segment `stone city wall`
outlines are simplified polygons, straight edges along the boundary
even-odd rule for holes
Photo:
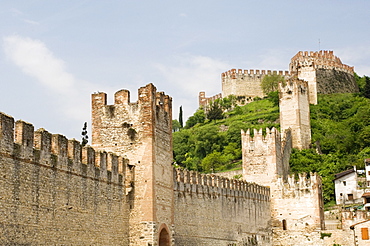
[[[205,92],[199,92],[199,107],[202,107],[203,109],[207,109],[206,108],[210,103],[210,102],[220,98],[222,98],[222,94],[220,93],[210,97],[206,97],[206,96]]]
[[[125,188],[124,184],[125,180],[124,172],[127,160],[110,153],[102,152],[96,152],[90,147],[81,148],[80,143],[75,140],[68,140],[62,135],[53,135],[43,129],[34,132],[34,128],[31,124],[21,121],[14,122],[13,118],[0,112],[0,245],[129,245],[128,239],[129,225],[129,212],[126,203]]]
[[[175,246],[200,245],[258,245],[272,245],[270,218],[270,189],[256,184],[243,181],[224,178],[216,175],[207,175],[179,169],[174,169],[175,196]]]
[[[265,70],[250,70],[234,69],[229,70],[229,71],[222,73],[221,77],[222,79],[222,97],[224,98],[230,95],[235,95],[238,100],[240,105],[243,105],[252,101],[256,96],[261,98],[265,96],[262,90],[261,86],[261,82],[264,76],[267,75],[277,74],[283,76],[288,76],[289,72]]]

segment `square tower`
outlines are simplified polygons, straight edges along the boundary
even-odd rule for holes
[[[129,159],[131,169],[135,169],[134,173],[132,191],[128,194],[130,202],[130,245],[156,245],[160,242],[164,245],[171,245],[172,235],[171,229],[174,223],[173,210],[173,194],[172,141],[172,98],[162,92],[158,92],[152,83],[138,89],[138,101],[130,104],[130,93],[126,90],[121,90],[115,93],[114,105],[107,105],[107,95],[103,93],[92,94],[92,144],[95,149],[114,152]]]
[[[292,133],[292,144],[293,148],[302,149],[307,149],[310,147],[311,139],[310,115],[309,102],[309,97],[308,82],[296,78],[292,78],[284,82],[279,84],[279,99],[280,121],[281,130],[282,132],[286,130],[291,129]]]

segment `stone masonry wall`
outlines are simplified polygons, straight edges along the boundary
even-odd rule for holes
[[[261,86],[261,82],[264,76],[267,75],[278,74],[284,76],[288,76],[289,72],[265,70],[247,70],[237,69],[233,69],[221,74],[222,82],[222,97],[224,98],[230,95],[235,95],[242,105],[252,101],[256,97],[264,97],[265,95],[262,90]],[[244,103],[241,102],[244,101]]]
[[[292,134],[292,144],[293,148],[302,149],[308,149],[311,143],[310,109],[309,107],[308,88],[308,84],[306,81],[300,80],[296,78],[293,78],[286,81],[285,84],[281,83],[279,85],[279,103],[280,119],[281,131],[285,131],[291,128]]]
[[[282,141],[282,136],[278,130],[274,128],[270,129],[266,128],[266,133],[264,136],[262,129],[259,130],[253,129],[253,137],[249,129],[245,133],[242,129],[242,148],[243,170],[243,179],[249,182],[254,182],[263,185],[269,186],[277,180],[278,175],[282,176],[287,175],[289,171],[289,167],[288,165],[289,159],[286,159],[286,154],[282,153],[287,150],[290,154],[290,149],[285,147],[290,145]],[[284,135],[283,139],[285,139]]]
[[[35,131],[31,124],[20,121],[14,122],[13,118],[0,112],[0,245],[129,245],[128,237],[129,227],[129,212],[126,202],[124,182],[124,176],[126,160],[111,153],[101,152],[96,152],[90,147],[81,148],[80,143],[74,140],[67,140],[63,135],[53,135],[42,129]]]
[[[317,93],[323,94],[340,93],[354,93],[359,91],[358,87],[355,81],[354,74],[354,67],[343,64],[339,58],[333,54],[333,51],[324,51],[314,52],[300,51],[291,59],[290,66],[290,73],[296,73],[299,79],[302,79],[308,82],[309,92],[309,100],[310,104],[317,104]]]
[[[272,245],[270,218],[270,192],[269,188],[243,181],[229,179],[213,175],[207,175],[185,170],[174,169],[175,185],[175,246],[183,246],[214,245],[212,246],[239,245],[247,246],[256,245]]]
[[[311,173],[309,178],[307,178],[305,173],[298,175],[298,180],[296,180],[294,175],[288,177],[287,183],[280,178],[276,184],[271,188],[272,199],[271,197],[272,205],[272,214],[274,230],[301,231],[309,231],[325,229],[324,220],[321,177],[316,174]]]
[[[107,105],[106,94],[102,93],[92,94],[92,143],[95,148],[114,152],[127,157],[130,161],[130,165],[134,166],[134,179],[132,183],[132,189],[129,195],[130,209],[130,244],[135,245],[158,245],[162,228],[168,235],[172,234],[171,229],[173,225],[173,200],[172,143],[172,98],[162,92],[157,92],[154,85],[149,84],[138,89],[138,102],[130,103],[130,92],[126,90],[121,90],[115,93],[114,105]]]

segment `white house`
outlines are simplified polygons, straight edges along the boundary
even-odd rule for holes
[[[362,196],[364,192],[363,190],[358,189],[358,180],[356,167],[354,165],[354,168],[349,170],[344,171],[335,175],[334,184],[335,182],[335,193],[336,203],[337,205],[342,204],[364,203],[364,198],[363,200]]]

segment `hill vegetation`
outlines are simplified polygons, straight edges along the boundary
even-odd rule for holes
[[[370,157],[370,80],[367,76],[361,77],[356,76],[360,89],[360,94],[334,94],[318,96],[318,105],[310,105],[311,115],[312,148],[307,150],[293,150],[290,161],[291,173],[308,172],[316,172],[323,177],[324,199],[326,203],[334,200],[334,187],[333,183],[334,175],[355,165],[360,169],[364,167],[364,159]],[[199,109],[187,121],[185,127],[173,133],[174,157],[176,164],[190,170],[195,170],[203,172],[216,172],[241,168],[241,129],[245,130],[253,128],[262,129],[275,127],[279,129],[279,109],[277,103],[277,93],[269,93],[269,97],[262,99],[256,98],[254,102],[241,107],[235,105],[232,97],[225,99],[219,99],[211,105],[217,111],[224,112],[227,106],[231,110],[226,113],[222,113],[215,118],[210,118],[209,110],[206,115],[203,109]]]

